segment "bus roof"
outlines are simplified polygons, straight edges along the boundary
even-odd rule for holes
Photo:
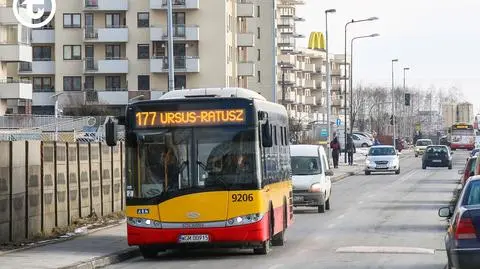
[[[231,97],[251,99],[257,99],[265,101],[267,99],[258,93],[248,89],[242,88],[226,87],[228,88],[205,88],[189,89],[177,90],[168,92],[159,98],[159,100],[178,99],[198,98],[205,97],[214,97],[225,98]]]

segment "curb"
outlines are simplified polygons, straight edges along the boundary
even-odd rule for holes
[[[13,253],[24,251],[35,248],[44,246],[63,242],[75,239],[84,236],[103,230],[115,227],[123,224],[127,221],[125,220],[124,220],[119,221],[119,222],[102,227],[97,228],[90,230],[86,231],[88,232],[84,234],[77,234],[73,236],[65,238],[57,238],[45,241],[45,242],[40,241],[39,243],[34,243],[31,245],[15,249],[2,252],[0,252],[0,257],[6,255]]]
[[[139,249],[135,247],[131,247],[108,255],[95,258],[88,260],[90,261],[81,262],[71,265],[62,267],[56,269],[93,269],[102,268],[109,265],[120,263],[129,259],[131,259],[140,255]]]

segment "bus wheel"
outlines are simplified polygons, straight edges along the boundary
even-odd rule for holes
[[[257,248],[254,248],[254,254],[263,255],[265,255],[269,253],[270,251],[272,242],[271,239],[273,239],[273,222],[274,220],[272,215],[273,213],[273,208],[270,208],[270,210],[268,213],[268,219],[269,233],[269,237],[263,243],[262,241],[261,247]]]
[[[156,248],[152,247],[144,246],[140,246],[139,248],[142,255],[145,259],[149,259],[154,258],[157,256],[158,252]]]
[[[272,242],[272,246],[284,246],[285,242],[286,242],[285,235],[286,230],[287,226],[287,211],[286,204],[284,204],[283,224],[283,230],[279,233],[273,236]]]

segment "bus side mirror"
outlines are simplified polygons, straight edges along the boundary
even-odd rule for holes
[[[106,143],[108,146],[112,147],[117,145],[118,138],[117,137],[118,132],[117,129],[117,124],[110,118],[105,125],[105,129]]]
[[[269,121],[267,119],[266,123],[262,124],[262,146],[266,148],[272,147],[273,146],[273,142],[271,133]]]

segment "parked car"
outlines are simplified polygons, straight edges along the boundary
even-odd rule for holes
[[[373,141],[369,138],[366,136],[364,136],[356,134],[352,134],[353,141],[356,148],[365,147],[369,147],[373,145]]]
[[[453,152],[450,152],[449,148],[447,146],[441,145],[433,145],[427,147],[424,154],[423,153],[422,164],[422,169],[426,169],[428,167],[448,167],[448,169],[452,169],[452,156]]]
[[[480,268],[480,191],[480,176],[475,176],[470,178],[461,192],[459,199],[455,207],[443,207],[439,209],[438,216],[450,219],[449,227],[445,239],[445,246],[448,263],[446,268],[467,269],[475,269]]]
[[[427,146],[433,145],[433,143],[431,139],[418,139],[415,144],[414,151],[415,153],[415,157],[418,157],[419,155],[423,155]]]
[[[472,157],[476,155],[476,153],[480,152],[480,148],[477,148],[473,149],[470,153],[470,157]]]
[[[461,176],[462,174],[460,181],[463,187],[466,184],[469,178],[475,175],[475,170],[478,156],[474,156],[469,158],[468,158],[464,169],[458,171]]]
[[[399,157],[397,152],[393,146],[385,145],[379,145],[377,146],[372,146],[366,156],[365,170],[365,175],[369,175],[373,172],[395,172],[395,174],[400,174],[400,164]]]
[[[351,133],[358,135],[363,136],[371,140],[372,141],[374,141],[374,138],[372,134],[367,132],[365,132],[355,131]]]
[[[331,176],[333,176],[333,171],[330,169],[327,156],[322,145],[291,145],[290,148],[292,173],[293,187],[293,206],[299,206],[318,207],[318,213],[323,213],[327,210],[330,210],[330,200],[332,189]]]

